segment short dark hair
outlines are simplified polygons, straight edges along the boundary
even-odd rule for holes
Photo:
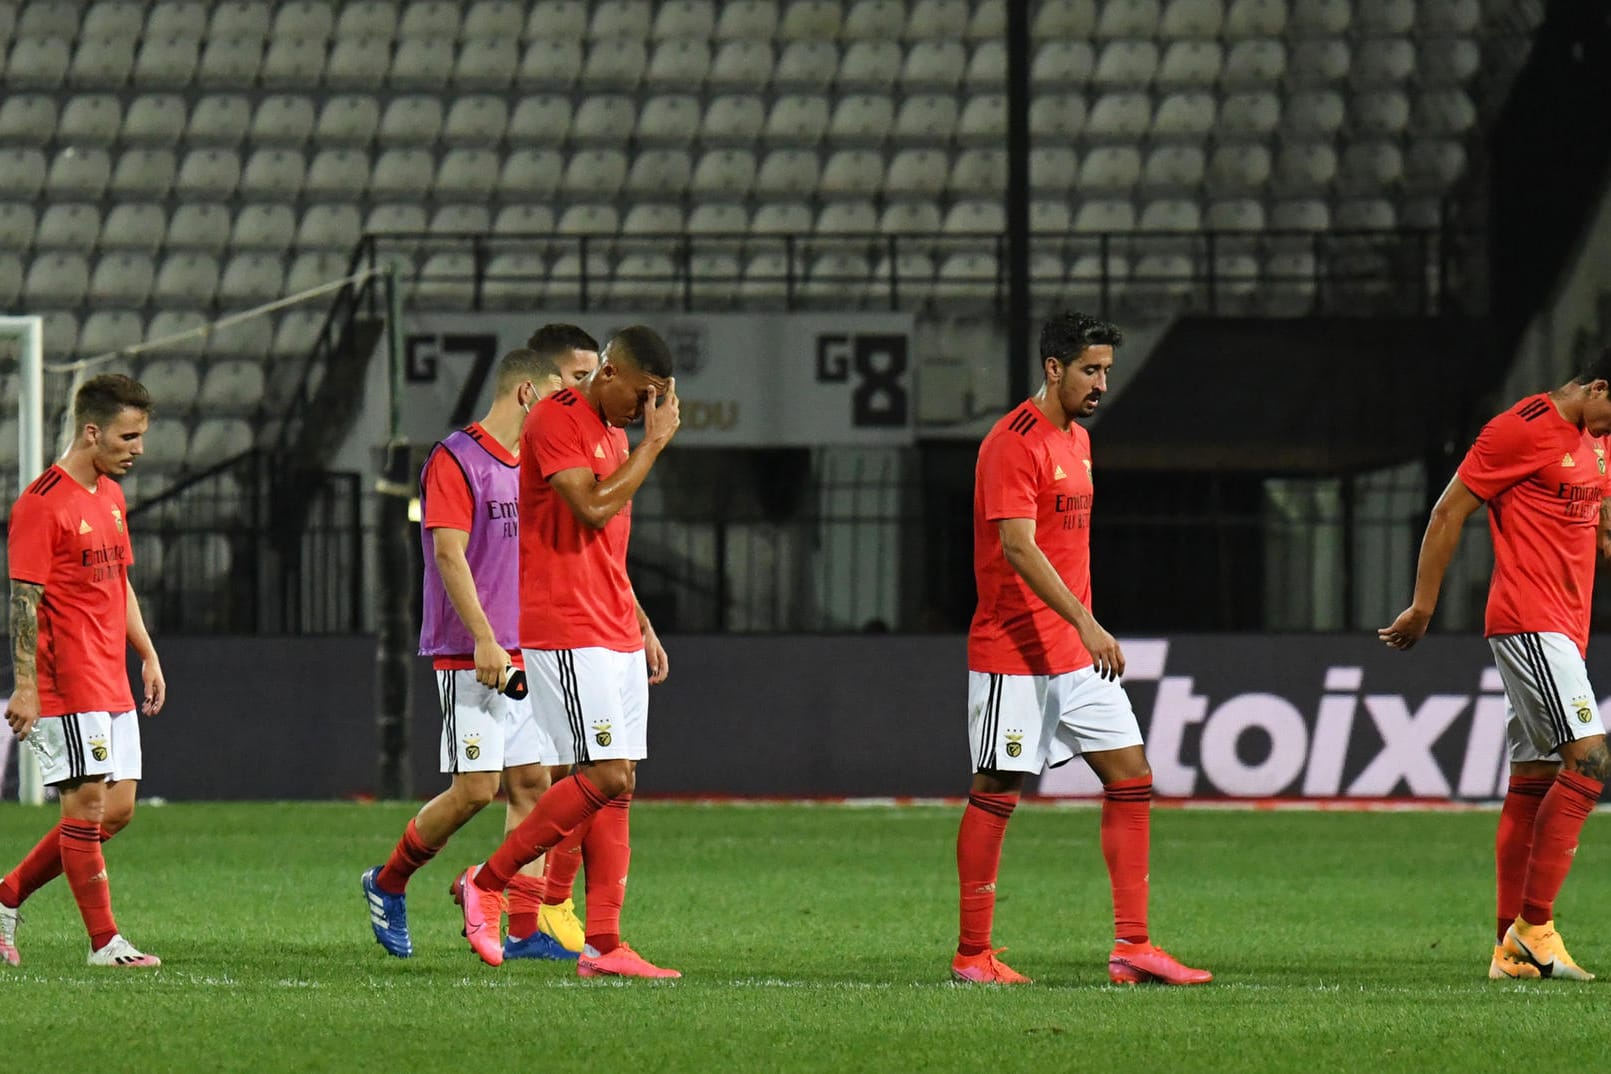
[[[600,352],[600,346],[597,340],[581,328],[573,324],[551,323],[538,328],[527,340],[526,347],[539,355],[557,362],[574,350]]]
[[[1040,334],[1039,353],[1042,362],[1047,358],[1054,358],[1065,367],[1078,358],[1087,348],[1097,345],[1120,346],[1123,341],[1123,333],[1115,324],[1078,312],[1067,312],[1046,321]]]
[[[500,360],[496,368],[495,393],[501,396],[526,381],[539,381],[549,377],[563,378],[554,356],[544,354],[529,348],[517,348],[505,354]]]
[[[1606,347],[1597,354],[1582,359],[1572,379],[1574,383],[1585,384],[1602,379],[1611,381],[1611,347]]]
[[[669,378],[673,372],[673,361],[671,352],[662,338],[650,328],[640,325],[633,325],[619,330],[606,341],[605,349],[613,360],[624,360],[656,378]]]
[[[92,378],[79,387],[74,399],[73,412],[76,425],[80,430],[89,423],[104,427],[112,422],[128,407],[149,415],[152,409],[152,400],[146,388],[133,378],[123,374],[102,374]]]

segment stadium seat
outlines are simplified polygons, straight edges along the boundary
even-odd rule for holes
[[[1222,84],[1227,89],[1235,90],[1264,88],[1280,82],[1286,71],[1286,57],[1284,45],[1278,40],[1260,38],[1238,41],[1232,45],[1226,58]]]
[[[255,146],[283,147],[299,149],[312,135],[316,119],[314,103],[310,97],[276,94],[263,98],[259,103],[251,124],[250,139]]]
[[[820,96],[796,95],[783,95],[774,100],[763,134],[767,142],[804,146],[818,144],[826,132],[829,120],[829,108],[827,99]]]
[[[244,319],[224,328],[212,332],[206,340],[206,351],[210,359],[250,359],[255,366],[271,351],[274,329],[272,317],[264,316]]]
[[[637,122],[636,135],[640,147],[661,145],[684,146],[695,140],[700,124],[700,108],[698,98],[691,95],[659,95],[647,98]]]
[[[154,37],[149,29],[137,53],[133,75],[134,82],[143,88],[160,89],[176,89],[188,86],[196,69],[199,57],[199,40],[191,36]]]
[[[270,355],[274,359],[280,361],[302,357],[312,350],[324,325],[327,315],[326,311],[311,309],[294,309],[282,316],[275,329]]]
[[[317,37],[284,37],[277,35],[270,41],[258,73],[264,88],[306,89],[318,83],[323,77],[327,58],[325,38]]]
[[[909,41],[978,39],[983,36],[994,36],[995,32],[988,27],[992,19],[999,20],[1004,36],[1005,28],[1005,15],[1001,0],[934,0],[914,0],[902,35]]]
[[[1108,42],[1100,52],[1092,78],[1093,83],[1099,90],[1136,89],[1145,88],[1153,82],[1159,65],[1159,51],[1157,45],[1150,41],[1117,40]]]
[[[36,226],[36,217],[32,205],[18,202],[0,202],[0,250],[25,250],[32,245]]]
[[[1197,201],[1178,198],[1157,200],[1147,203],[1139,217],[1137,228],[1143,232],[1173,232],[1191,236],[1202,229],[1201,213]]]
[[[1092,139],[1138,140],[1146,134],[1151,124],[1151,105],[1148,96],[1141,93],[1107,93],[1097,99],[1087,119],[1085,129]]]
[[[968,59],[962,45],[957,40],[925,40],[914,43],[906,55],[900,71],[900,84],[905,94],[925,90],[955,92],[968,65]]]
[[[697,38],[708,39],[713,36],[715,28],[715,0],[663,0],[657,7],[650,37],[656,41],[678,38]]]
[[[843,15],[841,7],[837,0],[790,0],[778,27],[778,35],[783,40],[815,39],[833,40],[838,34]]]
[[[620,229],[618,212],[614,205],[602,204],[574,204],[569,206],[560,214],[555,230],[556,234],[569,235],[612,235]]]
[[[1005,210],[999,201],[981,200],[960,200],[954,202],[943,218],[942,232],[949,235],[999,235],[1006,229]]]
[[[894,41],[902,35],[906,22],[906,14],[902,0],[850,0],[840,31],[841,36],[849,41],[866,40],[883,40]]]
[[[1202,183],[1206,170],[1205,151],[1197,145],[1159,144],[1148,153],[1140,178],[1141,185],[1153,191],[1179,193],[1194,191]]]
[[[184,251],[214,255],[220,254],[228,243],[231,231],[231,219],[227,209],[217,204],[186,203],[178,206],[168,224],[166,247],[171,251]]]
[[[1129,232],[1134,230],[1136,225],[1136,215],[1133,203],[1127,199],[1118,200],[1090,199],[1084,201],[1076,212],[1073,227],[1074,231],[1087,233],[1110,232]]]
[[[1463,175],[1466,169],[1466,154],[1462,144],[1455,140],[1417,139],[1409,148],[1405,163],[1405,180],[1410,189],[1418,191],[1443,191]]]
[[[684,218],[682,210],[677,204],[636,203],[629,208],[621,223],[621,232],[623,236],[637,235],[680,236],[684,229]]]
[[[1354,0],[1292,0],[1292,9],[1288,27],[1296,37],[1339,37],[1349,28],[1352,18]]]
[[[189,431],[184,421],[158,421],[152,423],[143,440],[144,454],[140,462],[142,482],[151,479],[148,470],[169,470],[181,468],[185,463],[189,440]],[[165,558],[171,557],[172,553],[165,550]]]
[[[315,251],[300,253],[293,259],[285,277],[284,290],[286,294],[296,294],[347,276],[349,258],[347,254]]]
[[[626,153],[618,148],[583,150],[570,154],[560,181],[560,194],[569,198],[578,199],[590,197],[613,198],[618,194],[625,181],[628,164]]]
[[[718,148],[709,150],[703,154],[694,168],[690,186],[691,192],[698,198],[714,195],[720,200],[746,196],[755,183],[757,166],[754,154],[748,150],[737,148]],[[586,182],[582,177],[572,194],[585,194]]]
[[[367,188],[375,197],[398,199],[423,198],[430,189],[436,168],[433,156],[428,150],[417,148],[393,148],[385,150],[376,158]]]
[[[871,265],[867,257],[859,253],[842,250],[830,250],[810,257],[804,280],[796,294],[808,300],[848,302],[854,305],[863,297],[870,281]]]
[[[950,141],[958,123],[959,115],[956,97],[951,94],[912,94],[902,99],[891,130],[891,140],[899,144],[943,145]]]
[[[291,246],[295,230],[295,214],[290,204],[278,202],[263,204],[250,204],[241,208],[232,226],[229,245],[233,251],[243,251],[283,253]]]
[[[70,45],[67,37],[19,37],[12,46],[5,74],[8,88],[31,90],[56,90],[64,83],[68,71],[70,59]]]
[[[254,39],[260,42],[267,38],[270,32],[270,11],[268,5],[248,0],[225,0],[214,8],[208,25],[207,38],[212,39]],[[307,8],[306,4],[286,4],[287,7]],[[138,9],[138,3],[130,5]]]
[[[1407,38],[1385,37],[1360,41],[1349,77],[1354,86],[1361,89],[1389,89],[1399,86],[1409,80],[1416,71],[1416,48]]]
[[[1096,59],[1093,47],[1085,41],[1052,40],[1041,43],[1036,49],[1031,64],[1030,79],[1032,87],[1038,91],[1077,88],[1083,88],[1092,77],[1096,67]]]
[[[314,134],[315,142],[324,147],[359,146],[368,144],[374,137],[380,122],[380,108],[377,99],[367,95],[336,95],[325,99],[320,111]]]
[[[1482,10],[1478,0],[1422,0],[1416,6],[1416,29],[1423,34],[1457,34],[1464,35],[1477,33],[1481,25]]]
[[[86,251],[95,247],[101,231],[101,213],[95,204],[58,202],[47,204],[39,218],[34,243],[39,249],[64,249]]]
[[[565,162],[557,151],[549,149],[517,149],[506,157],[500,173],[499,184],[500,195],[505,199],[537,201],[552,196],[557,189]]]
[[[1110,194],[1130,191],[1138,183],[1141,171],[1141,153],[1135,146],[1102,145],[1094,147],[1087,152],[1081,165],[1078,188],[1082,192]]]
[[[133,98],[124,117],[121,136],[125,143],[133,145],[172,147],[185,132],[187,120],[185,102],[180,96],[169,94],[148,94]]]
[[[1214,129],[1216,112],[1216,98],[1208,92],[1196,91],[1170,94],[1161,101],[1152,123],[1152,134],[1159,139],[1179,138],[1199,142]]]
[[[1341,127],[1348,111],[1342,94],[1329,90],[1307,90],[1290,94],[1286,100],[1280,128],[1284,134],[1299,139],[1331,139]]]
[[[1233,0],[1226,15],[1223,32],[1228,39],[1236,39],[1260,37],[1274,37],[1282,34],[1286,29],[1288,13],[1287,9],[1289,0]]]
[[[79,323],[76,314],[70,310],[47,310],[42,313],[44,350],[47,360],[66,360],[72,358],[75,354]],[[0,268],[0,294],[4,291],[4,284],[10,282],[8,272]],[[16,266],[20,275],[20,262]],[[14,435],[11,442],[16,443]]]
[[[404,38],[399,42],[396,54],[389,64],[388,84],[395,90],[423,90],[437,92],[444,89],[453,75],[455,63],[455,47],[452,39],[416,38]]]
[[[262,404],[265,386],[262,365],[254,361],[227,360],[212,364],[208,369],[200,387],[197,404],[203,413],[229,415],[248,414]],[[205,424],[197,430],[196,440],[201,440]]]
[[[547,276],[547,266],[540,253],[497,253],[487,261],[483,278],[481,296],[484,307],[494,309],[528,309],[540,295]]]
[[[78,349],[85,357],[92,357],[119,350],[142,342],[145,334],[144,320],[137,311],[126,309],[114,310],[98,310],[89,314],[83,323],[77,344]]]
[[[890,161],[885,182],[885,194],[891,198],[937,198],[943,193],[949,174],[949,162],[944,152],[934,148],[910,148],[898,151]]]
[[[1035,96],[1031,101],[1029,123],[1032,136],[1039,139],[1069,140],[1079,138],[1086,125],[1087,113],[1084,97],[1077,94]]]
[[[720,41],[738,39],[769,40],[775,37],[779,22],[779,12],[776,0],[726,0],[720,5],[714,32],[715,38]]]
[[[857,142],[879,144],[888,138],[893,127],[895,114],[894,100],[889,96],[869,94],[851,94],[841,97],[832,114],[827,133],[829,140],[838,144]]]
[[[86,258],[77,252],[56,251],[34,255],[28,267],[23,289],[23,297],[29,307],[77,307],[82,301],[89,287],[89,268]]]
[[[1253,198],[1234,198],[1212,202],[1209,206],[1204,221],[1207,230],[1236,232],[1245,231],[1262,231],[1265,226],[1265,213],[1263,201]]]
[[[485,94],[455,97],[441,131],[442,140],[448,145],[493,146],[501,141],[508,122],[508,107],[501,97]]]
[[[233,255],[225,267],[218,287],[217,296],[220,303],[226,306],[249,306],[272,300],[283,293],[284,271],[281,259],[278,255],[246,252]]]
[[[782,252],[764,251],[749,255],[744,262],[742,279],[738,287],[738,295],[747,304],[769,304],[778,302],[788,296],[790,267]]]
[[[58,152],[52,162],[45,181],[47,195],[52,198],[69,197],[97,198],[105,191],[110,177],[111,163],[107,150],[96,147],[81,147],[69,146]]]
[[[191,410],[199,392],[200,379],[195,362],[189,357],[165,356],[144,362],[139,374],[142,383],[165,411],[171,406],[184,414]],[[162,462],[162,448],[159,444],[157,464]],[[200,347],[198,341],[193,346],[199,355]],[[158,426],[167,422],[153,423],[152,432]],[[151,324],[154,330],[157,322],[155,318]],[[191,314],[195,319],[200,322],[200,316]]]
[[[1089,39],[1095,34],[1097,20],[1097,0],[1046,0],[1039,5],[1031,25],[1031,35],[1035,40],[1070,39]]]
[[[1384,198],[1361,197],[1339,201],[1332,222],[1335,228],[1341,230],[1363,230],[1390,231],[1396,228],[1398,223],[1392,203]]]
[[[240,145],[249,128],[251,110],[248,98],[238,95],[214,95],[202,97],[195,105],[186,129],[186,142],[191,147],[234,147]]]
[[[686,227],[691,234],[716,234],[729,235],[742,234],[751,230],[747,213],[742,205],[733,203],[714,203],[693,205],[688,217]]]
[[[58,105],[53,97],[41,94],[9,94],[0,103],[0,143],[13,143],[25,146],[35,146],[47,143],[54,135],[59,119]]]
[[[1357,17],[1356,28],[1370,34],[1405,34],[1414,26],[1416,0],[1354,0]]]
[[[626,144],[633,134],[636,118],[636,110],[630,97],[619,95],[584,96],[575,114],[571,134],[573,141],[581,145],[597,144],[615,146]]]
[[[588,5],[586,0],[547,0],[547,2],[533,4],[522,33],[523,40],[558,39],[580,40],[586,36],[588,21]]]
[[[336,38],[352,38],[389,41],[396,37],[398,28],[398,10],[396,4],[385,0],[360,0],[360,2],[346,4],[341,7],[340,16],[336,23],[335,34]]]
[[[644,77],[646,83],[650,88],[675,89],[703,85],[711,68],[711,54],[708,42],[700,38],[663,39],[657,43]]]
[[[1338,193],[1353,196],[1377,195],[1384,191],[1393,189],[1402,181],[1404,174],[1404,162],[1398,145],[1390,141],[1356,141],[1344,150],[1338,168],[1336,187]]]
[[[166,198],[170,192],[176,175],[176,166],[173,152],[166,149],[137,148],[125,150],[120,156],[114,169],[108,188],[114,198]],[[18,185],[11,179],[7,165],[7,151],[0,151],[0,188],[13,193],[18,192]],[[43,167],[41,158],[40,177],[42,182]]]
[[[941,218],[938,206],[931,201],[900,201],[887,204],[879,218],[877,230],[884,234],[897,234],[928,235],[940,230]]]
[[[999,145],[1006,136],[1006,98],[1004,94],[987,93],[974,95],[968,99],[958,119],[956,133],[957,145]]]
[[[963,80],[966,87],[971,91],[998,91],[1005,87],[1006,67],[1006,51],[1004,43],[999,40],[982,40],[975,44],[969,57]]]
[[[681,274],[672,258],[663,252],[647,251],[633,251],[626,254],[616,264],[612,275],[604,290],[605,302],[620,308],[661,308],[676,302],[682,295]]]
[[[240,178],[239,193],[244,198],[251,199],[294,200],[300,193],[306,172],[306,163],[302,153],[296,149],[282,148],[257,149],[248,160]]]
[[[145,20],[144,33],[147,37],[188,37],[199,38],[207,24],[208,4],[200,0],[162,0],[152,7]]]
[[[198,423],[188,445],[187,462],[191,469],[205,468],[249,451],[253,443],[252,428],[246,421],[238,418],[206,418]]]
[[[62,109],[55,134],[59,142],[82,146],[109,145],[116,140],[121,129],[122,115],[118,99],[109,95],[88,95],[70,98]]]
[[[936,299],[964,299],[981,300],[994,296],[998,291],[1000,272],[995,253],[981,250],[973,252],[959,252],[948,254],[940,263],[934,280],[933,294]]]
[[[1272,184],[1272,193],[1281,196],[1297,194],[1320,194],[1325,192],[1336,178],[1338,163],[1336,151],[1329,144],[1318,142],[1300,142],[1284,144],[1276,156]]]
[[[1156,78],[1158,87],[1209,88],[1219,81],[1224,61],[1223,51],[1218,42],[1209,40],[1175,40],[1169,44],[1159,63]]]
[[[630,37],[597,38],[590,43],[584,68],[585,78],[589,90],[634,91],[642,81],[648,66],[647,49],[643,39]]]
[[[108,211],[100,236],[100,247],[106,250],[124,250],[153,254],[162,244],[166,234],[167,218],[161,205],[149,202],[119,202]],[[15,246],[20,244],[7,241],[5,225],[0,224],[0,246]],[[0,219],[3,219],[3,207],[0,207]]]
[[[1385,137],[1394,137],[1402,134],[1409,122],[1410,108],[1406,94],[1398,90],[1382,90],[1354,95],[1349,110],[1353,120],[1353,127],[1357,133]],[[1418,94],[1418,104],[1425,102],[1429,95]],[[1332,131],[1341,125],[1340,114],[1337,122]]]
[[[1197,38],[1212,39],[1220,34],[1223,14],[1220,0],[1170,0],[1161,15],[1158,28],[1161,37],[1168,40]]]
[[[360,37],[338,36],[330,50],[324,65],[324,84],[333,90],[363,90],[378,87],[393,69],[393,60],[387,49],[376,48],[373,41]]]
[[[647,0],[597,0],[588,29],[588,37],[595,39],[614,37],[630,37],[644,39],[649,36],[652,19],[652,4]]]
[[[184,198],[202,198],[219,199],[231,197],[238,187],[241,176],[241,164],[237,154],[227,149],[195,149],[187,153],[180,166],[174,190]]]
[[[132,0],[100,0],[89,7],[81,24],[76,25],[69,11],[60,11],[52,18],[59,18],[62,29],[56,32],[69,37],[77,35],[83,38],[122,38],[136,41],[144,30],[146,5]],[[62,5],[51,5],[59,9]]]
[[[1289,69],[1289,79],[1294,88],[1319,88],[1333,86],[1347,79],[1351,66],[1351,56],[1347,42],[1341,38],[1326,37],[1299,40],[1294,44]]]
[[[85,34],[79,40],[66,76],[67,83],[75,88],[90,89],[119,89],[126,84],[134,66],[136,35],[125,37],[109,37]],[[27,80],[19,80],[18,84],[25,84]]]
[[[461,37],[465,40],[505,38],[515,42],[519,39],[525,24],[524,5],[517,0],[478,0],[469,7],[460,30]]]
[[[981,196],[1002,195],[1007,185],[1007,160],[1003,151],[991,148],[972,148],[959,153],[951,169],[947,185],[948,191],[952,198]]]
[[[87,299],[98,306],[141,306],[147,301],[153,284],[154,266],[150,255],[128,252],[105,253],[97,263],[90,280]]]
[[[820,197],[824,199],[849,198],[870,198],[877,195],[882,185],[885,170],[882,156],[875,151],[859,149],[841,149],[833,152],[827,158],[818,189]]]
[[[332,200],[355,198],[363,192],[368,183],[369,167],[367,155],[358,150],[329,148],[320,150],[311,161],[304,184],[304,191],[308,196]]]
[[[435,142],[442,128],[444,117],[442,100],[434,96],[413,94],[394,98],[387,105],[376,136],[377,143],[383,146],[429,146]]]
[[[687,191],[692,174],[692,164],[688,152],[678,149],[646,149],[634,154],[623,188],[624,193],[631,199],[661,196],[681,196]]]
[[[508,124],[507,136],[511,145],[522,146],[530,145],[551,146],[563,143],[569,134],[572,119],[571,104],[568,98],[556,95],[527,96],[517,104]]]
[[[1419,54],[1419,70],[1428,85],[1456,87],[1465,85],[1477,72],[1481,65],[1480,47],[1473,38],[1432,38],[1421,43]]]
[[[1427,136],[1438,137],[1461,136],[1476,123],[1475,108],[1465,93],[1459,90],[1439,90],[1417,94],[1412,120],[1417,139]]]
[[[461,6],[441,0],[416,0],[408,4],[400,19],[397,32],[399,37],[440,38],[451,40],[458,38],[460,27]]]
[[[1305,231],[1322,232],[1328,230],[1331,225],[1329,210],[1326,203],[1316,198],[1295,198],[1276,202],[1271,206],[1269,219],[1271,229],[1279,231]]]
[[[542,39],[531,42],[526,48],[514,79],[517,88],[528,90],[569,90],[582,74],[583,54],[580,42],[573,39]]]
[[[255,82],[264,57],[262,38],[213,38],[208,39],[196,70],[196,84],[203,88],[238,88]]]
[[[783,47],[768,81],[780,92],[798,94],[818,94],[827,91],[838,71],[839,53],[833,42],[824,40],[797,40],[788,43]]]
[[[427,229],[427,216],[424,206],[417,204],[379,204],[371,208],[363,225],[363,232],[371,234],[424,233]]]
[[[903,64],[903,56],[900,46],[893,40],[862,40],[852,42],[846,49],[840,62],[836,85],[842,92],[848,90],[886,93],[892,90],[897,76]]]
[[[298,250],[327,250],[350,251],[363,231],[356,204],[315,204],[304,210],[293,240]]]
[[[771,43],[765,40],[739,39],[722,42],[712,61],[707,82],[713,91],[725,89],[751,89],[757,85],[769,83],[774,77],[776,60]]]
[[[718,97],[711,101],[701,123],[700,140],[707,144],[752,144],[759,139],[766,125],[767,118],[763,102],[752,96],[727,95]]]
[[[1037,147],[1031,150],[1029,164],[1029,179],[1031,191],[1035,193],[1068,192],[1076,185],[1079,168],[1075,150],[1065,145]]]
[[[814,151],[799,149],[775,149],[770,151],[762,162],[755,181],[755,192],[758,197],[793,199],[812,196],[818,188],[821,170],[819,157]]]
[[[816,216],[813,229],[820,234],[864,234],[870,236],[876,231],[877,215],[873,205],[865,201],[847,201],[825,203]]]
[[[1151,38],[1157,36],[1160,17],[1160,6],[1157,0],[1126,0],[1126,2],[1104,4],[1097,22],[1095,34],[1097,38],[1107,40],[1125,38]]]
[[[753,235],[799,235],[808,233],[814,229],[815,223],[811,208],[803,202],[778,202],[761,205],[757,210],[749,229]]]
[[[1243,136],[1267,135],[1275,131],[1282,119],[1282,106],[1274,93],[1260,91],[1228,94],[1222,101],[1219,108],[1219,128],[1227,136]]]

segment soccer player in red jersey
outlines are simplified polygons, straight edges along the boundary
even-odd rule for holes
[[[1593,979],[1573,961],[1554,925],[1554,902],[1569,870],[1582,827],[1611,775],[1611,755],[1585,664],[1597,546],[1607,548],[1608,506],[1607,450],[1611,448],[1611,350],[1556,390],[1527,397],[1486,424],[1432,510],[1421,547],[1412,604],[1377,634],[1390,647],[1407,651],[1425,634],[1465,521],[1486,503],[1495,559],[1486,611],[1485,631],[1506,691],[1511,775],[1496,838],[1497,920],[1489,977]]]
[[[957,843],[961,934],[951,973],[961,981],[998,984],[1029,983],[997,957],[991,934],[1001,844],[1027,774],[1082,756],[1105,786],[1100,839],[1112,886],[1116,940],[1107,965],[1114,983],[1198,984],[1212,980],[1210,972],[1186,967],[1149,940],[1148,923],[1151,775],[1136,717],[1118,680],[1125,667],[1120,645],[1092,616],[1088,533],[1094,489],[1089,435],[1074,420],[1094,414],[1123,335],[1111,324],[1073,312],[1047,322],[1039,338],[1045,382],[1042,390],[999,421],[981,444],[976,470],[974,502],[975,573],[979,599],[969,634],[968,726],[974,776]]]
[[[526,413],[542,398],[562,388],[562,375],[554,356],[523,348],[506,353],[497,367],[493,403],[484,419],[443,439],[431,452],[421,474],[422,538],[426,555],[420,654],[432,657],[438,678],[443,720],[441,770],[452,775],[450,787],[427,803],[410,822],[386,863],[366,870],[360,879],[376,940],[393,956],[410,957],[413,950],[404,897],[408,880],[497,794],[501,779],[508,797],[509,828],[522,820],[551,782],[544,758],[551,751],[523,693],[509,694],[510,681],[525,664],[518,648],[518,444]],[[529,894],[529,920],[520,919],[512,929],[505,957],[567,958],[576,956],[538,926],[536,918],[541,896],[541,873],[512,877],[511,886]]]
[[[515,872],[590,820],[582,845],[587,869],[586,943],[577,965],[580,976],[677,977],[677,971],[654,966],[621,941],[619,921],[630,857],[629,810],[637,762],[646,755],[647,687],[668,674],[667,655],[636,599],[626,572],[631,499],[677,430],[680,418],[669,349],[654,331],[633,325],[607,341],[598,370],[583,384],[543,399],[527,423],[521,466],[535,467],[542,480],[522,485],[521,530],[530,540],[521,553],[521,637],[534,711],[556,745],[558,763],[576,765],[576,774],[557,781],[489,859],[460,876],[465,933],[473,950],[491,966],[503,962],[498,933],[499,895]],[[644,437],[630,452],[623,428],[642,417]]]
[[[64,872],[90,937],[91,966],[140,967],[161,965],[158,957],[140,952],[120,934],[112,913],[109,884],[101,844],[130,820],[142,767],[139,730],[125,665],[125,647],[131,644],[142,659],[142,713],[154,716],[164,705],[167,685],[127,573],[133,561],[122,491],[114,478],[127,474],[142,453],[152,402],[145,388],[127,376],[108,374],[87,380],[74,397],[74,418],[78,433],[66,454],[25,490],[13,507],[9,526],[10,630],[13,639],[16,684],[6,712],[7,724],[38,758],[44,782],[58,789],[62,819],[0,883],[0,959],[15,965],[21,960],[16,947],[17,908],[32,891]]]

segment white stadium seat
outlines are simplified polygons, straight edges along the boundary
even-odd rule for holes
[[[251,142],[259,146],[280,146],[300,148],[312,135],[316,119],[314,101],[308,97],[295,95],[275,94],[264,98],[260,101],[254,114],[250,131]]]
[[[47,205],[39,218],[34,243],[40,249],[66,249],[84,251],[95,247],[101,231],[101,213],[95,204],[59,202]]]
[[[167,216],[160,204],[148,202],[121,202],[112,207],[108,213],[100,237],[101,249],[128,250],[153,254],[161,245],[166,234]],[[0,225],[0,245],[5,245],[4,228]]]
[[[155,270],[151,255],[129,252],[103,254],[97,263],[89,284],[87,299],[98,306],[141,306],[146,302],[151,292]]]
[[[276,202],[245,205],[238,214],[231,229],[230,246],[234,251],[270,251],[281,254],[291,246],[296,227],[295,214],[290,204]]]
[[[176,161],[172,150],[155,148],[131,148],[120,153],[108,186],[109,194],[118,198],[165,198],[170,192],[176,176]],[[17,189],[16,183],[7,181],[7,169],[5,165],[5,151],[0,150],[0,188],[15,193]]]
[[[251,109],[249,100],[244,95],[206,95],[196,102],[186,129],[187,142],[192,149],[198,146],[235,147],[241,143],[249,128]]]
[[[228,210],[221,205],[191,202],[177,206],[169,222],[166,244],[168,251],[184,251],[217,255],[226,247],[231,233],[231,219]]]

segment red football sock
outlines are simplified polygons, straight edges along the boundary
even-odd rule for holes
[[[62,866],[90,937],[93,951],[102,948],[118,931],[112,912],[109,885],[102,852],[99,825],[91,821],[64,818],[59,827]]]
[[[441,848],[428,846],[419,836],[416,819],[410,819],[403,835],[375,879],[376,886],[381,890],[394,895],[404,893],[409,878],[435,856]]]
[[[507,889],[507,909],[509,922],[508,937],[515,939],[527,939],[538,931],[538,912],[543,900],[545,886],[543,878],[518,873],[511,879]]]
[[[1150,834],[1150,803],[1152,795],[1152,779],[1150,775],[1105,784],[1101,824],[1101,844],[1109,872],[1114,906],[1116,939],[1137,944],[1148,944],[1148,917]]]
[[[62,874],[59,837],[60,827],[59,822],[0,883],[0,903],[10,908],[17,908],[35,892]],[[101,828],[99,838],[103,844],[111,839],[113,834]]]
[[[969,795],[959,828],[956,851],[960,899],[960,922],[958,954],[976,955],[990,948],[999,864],[1004,837],[1010,817],[1018,801],[1018,794],[993,794],[974,792]]]
[[[630,804],[632,795],[628,794],[612,800],[593,819],[582,845],[582,854],[586,863],[586,943],[603,955],[620,945],[620,917],[623,906],[631,853],[630,842]]]
[[[1569,871],[1583,824],[1597,803],[1604,786],[1601,782],[1574,771],[1562,770],[1543,799],[1535,821],[1532,850],[1523,887],[1521,918],[1529,924],[1540,925],[1554,919],[1553,903]]]
[[[1523,885],[1533,844],[1535,820],[1541,803],[1555,780],[1551,777],[1536,778],[1511,776],[1499,821],[1495,846],[1497,902],[1496,907],[1497,942],[1502,943],[1510,926],[1521,913]]]
[[[556,905],[573,898],[574,883],[577,874],[582,865],[582,844],[593,822],[591,817],[577,827],[549,852],[545,862],[545,890],[543,900],[547,905]]]
[[[533,809],[514,831],[508,833],[499,848],[476,873],[474,880],[476,886],[488,891],[502,891],[521,868],[559,843],[568,833],[603,808],[608,800],[583,773],[578,773],[555,783],[542,795]]]

